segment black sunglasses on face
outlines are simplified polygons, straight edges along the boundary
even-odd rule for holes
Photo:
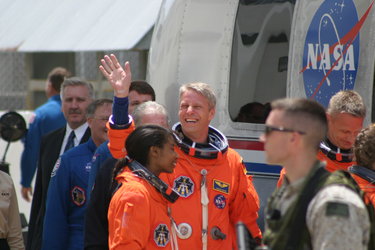
[[[283,132],[287,132],[291,133],[295,132],[300,134],[302,135],[306,134],[305,132],[301,131],[299,131],[291,129],[281,127],[277,127],[266,125],[265,124],[264,133],[266,136],[270,134],[270,133],[274,131]]]

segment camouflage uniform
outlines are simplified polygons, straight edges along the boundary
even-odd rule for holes
[[[305,217],[307,234],[302,234],[302,249],[359,249],[367,249],[369,238],[370,224],[367,210],[360,196],[352,190],[343,185],[335,184],[330,184],[320,189],[312,199],[308,205]],[[285,181],[281,187],[274,192],[267,209],[268,218],[273,216],[270,211],[278,211],[278,219],[271,221],[267,220],[266,230],[264,236],[264,240],[272,249],[276,249],[283,244],[276,240],[278,237],[283,238],[288,238],[288,231],[296,218],[293,211],[298,211],[297,202],[305,185],[311,178],[312,174],[324,165],[321,163],[315,165],[313,169],[308,176],[291,184]],[[273,221],[277,223],[272,226]],[[284,237],[279,236],[284,233]]]

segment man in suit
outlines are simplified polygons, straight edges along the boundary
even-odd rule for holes
[[[111,114],[112,100],[108,99],[99,99],[92,102],[87,109],[87,122],[91,131],[91,137],[87,142],[72,149],[63,154],[56,163],[51,175],[48,191],[46,205],[46,210],[43,227],[43,235],[42,248],[47,250],[52,249],[56,250],[75,249],[83,249],[83,232],[84,216],[87,204],[87,186],[89,177],[89,173],[94,153],[97,147],[107,140],[107,133],[106,124]]]
[[[61,88],[62,110],[67,121],[66,126],[51,132],[42,138],[39,157],[37,174],[30,216],[29,229],[27,244],[27,249],[40,250],[43,231],[43,224],[48,187],[52,170],[58,157],[70,148],[87,141],[91,135],[86,120],[86,109],[92,101],[94,97],[94,91],[91,84],[76,78],[70,78],[65,80]]]

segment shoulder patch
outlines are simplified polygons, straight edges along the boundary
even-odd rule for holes
[[[167,225],[164,224],[160,224],[155,228],[154,233],[154,241],[158,247],[164,247],[167,245],[170,240],[170,233],[168,228]]]
[[[74,204],[78,206],[81,206],[85,204],[86,198],[85,190],[82,188],[78,186],[75,186],[71,191],[71,197]]]
[[[230,190],[230,184],[223,182],[219,180],[214,179],[213,182],[213,190],[217,191],[222,193],[229,194]]]
[[[61,164],[61,157],[59,157],[55,164],[55,165],[51,173],[51,178],[55,176],[57,172],[57,171],[59,168]]]
[[[190,196],[194,191],[194,184],[190,177],[184,176],[180,176],[174,180],[174,184],[173,189],[177,192],[178,192],[180,196],[186,198]]]
[[[348,218],[350,214],[349,210],[349,206],[346,204],[338,202],[328,202],[327,205],[326,209],[326,213],[325,213],[327,217],[330,216],[337,216],[341,217]]]

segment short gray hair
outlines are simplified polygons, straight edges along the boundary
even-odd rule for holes
[[[165,116],[166,122],[168,125],[169,123],[169,119],[168,114],[164,106],[154,101],[147,101],[137,106],[133,112],[132,115],[136,127],[142,125],[142,117],[146,114],[161,114]]]
[[[216,104],[216,96],[212,88],[208,84],[200,82],[195,82],[193,83],[188,83],[181,86],[179,92],[179,96],[181,99],[182,94],[189,90],[195,91],[203,96],[208,100],[210,107],[211,108],[215,108]]]
[[[110,99],[104,98],[103,99],[99,99],[95,100],[89,104],[86,110],[86,118],[90,118],[94,116],[95,112],[97,109],[99,107],[105,104],[111,104],[114,102]]]
[[[64,91],[66,87],[71,86],[85,86],[89,91],[89,97],[92,99],[94,99],[94,89],[92,84],[81,79],[76,77],[71,77],[73,78],[66,78],[62,84],[61,87],[60,96],[63,101],[64,93]]]
[[[366,114],[366,108],[361,96],[356,92],[352,90],[344,90],[338,92],[333,96],[331,98],[327,109],[327,113],[331,115],[333,115],[343,113],[347,113],[352,115],[356,117],[365,118]]]

